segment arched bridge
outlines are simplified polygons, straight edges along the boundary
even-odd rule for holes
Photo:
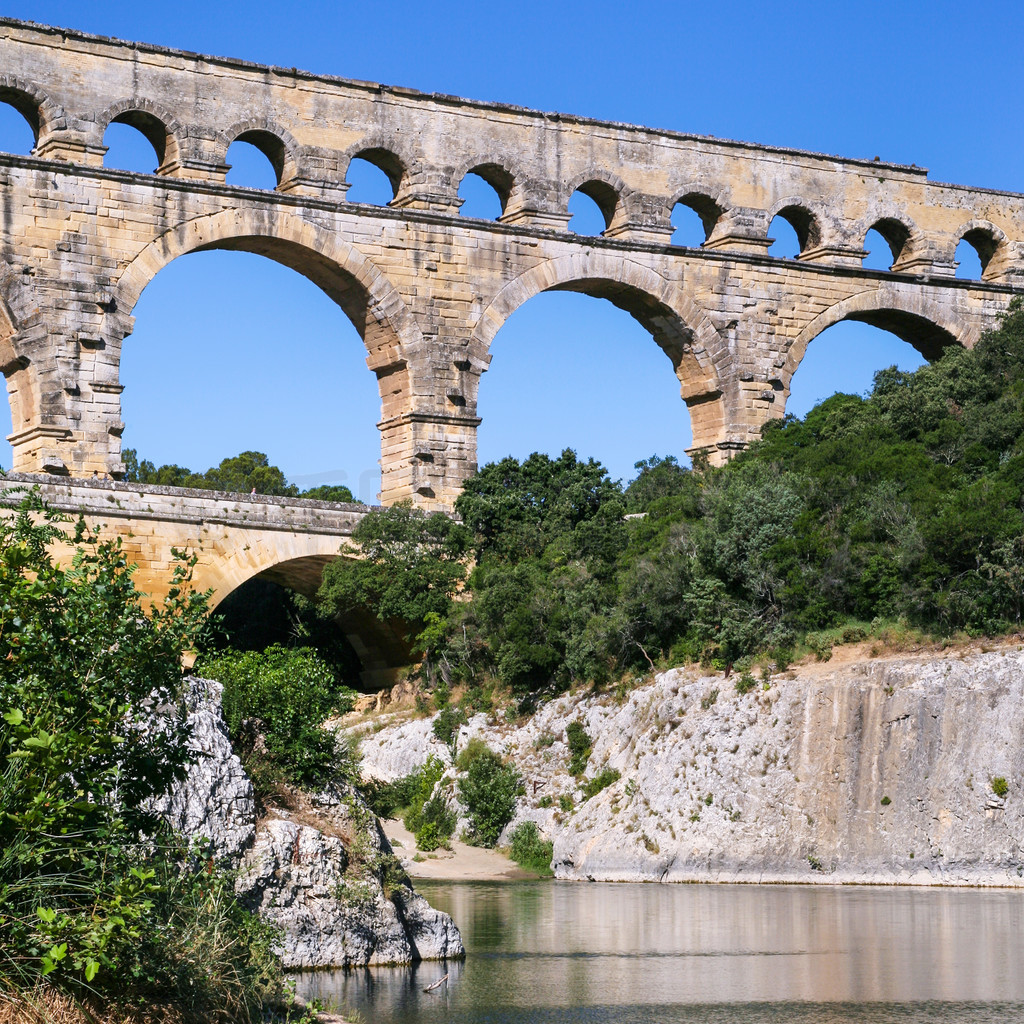
[[[159,603],[166,597],[175,564],[174,549],[196,555],[192,586],[199,591],[212,590],[212,608],[253,577],[275,582],[310,598],[318,591],[324,564],[335,559],[369,506],[260,495],[246,495],[100,480],[55,479],[51,476],[11,474],[0,479],[0,505],[11,505],[27,488],[36,487],[50,508],[84,519],[100,538],[120,538],[127,561],[138,565],[134,578],[137,588]],[[370,687],[392,682],[395,671],[409,662],[409,651],[398,626],[379,621],[370,613],[354,613],[338,622],[360,659],[364,684]],[[59,548],[54,552],[58,560],[70,553]]]
[[[813,337],[840,319],[862,320],[889,329],[931,358],[948,344],[972,345],[1024,285],[1024,202],[1019,194],[931,182],[922,168],[752,145],[415,92],[0,20],[0,98],[20,109],[37,138],[30,156],[0,156],[0,359],[12,404],[14,469],[56,476],[122,475],[119,357],[139,294],[160,269],[182,254],[206,248],[240,249],[262,254],[302,272],[336,300],[361,331],[382,398],[382,501],[409,497],[427,507],[448,508],[476,464],[477,392],[494,334],[517,307],[545,289],[573,290],[608,298],[644,324],[670,360],[691,414],[694,442],[718,461],[756,437],[765,420],[782,415],[794,371]],[[150,175],[103,167],[105,129],[112,121],[135,125],[153,144],[158,165]],[[239,138],[264,150],[278,177],[274,191],[226,185],[228,145]],[[348,164],[357,156],[386,172],[395,196],[386,208],[346,202]],[[459,217],[459,184],[470,171],[492,183],[503,212],[494,222]],[[599,238],[569,233],[568,199],[578,189],[596,200],[607,226]],[[670,213],[678,201],[698,212],[707,238],[698,249],[671,246]],[[770,221],[778,214],[794,226],[802,249],[795,260],[768,257]],[[976,247],[985,270],[978,282],[955,279],[955,248],[962,238]],[[874,227],[893,251],[888,272],[863,269],[865,234]]]

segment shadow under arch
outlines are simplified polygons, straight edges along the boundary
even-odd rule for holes
[[[481,315],[473,335],[473,344],[486,351],[497,333],[512,313],[535,295],[548,291],[571,291],[607,299],[638,321],[653,337],[672,362],[684,400],[690,408],[695,445],[701,446],[712,424],[700,409],[721,397],[720,368],[724,368],[729,356],[727,344],[704,312],[678,288],[654,272],[628,260],[594,251],[560,257],[531,269],[504,286]]]
[[[412,656],[400,623],[379,620],[369,609],[356,609],[333,620],[358,658],[360,679],[364,689],[375,689],[394,684],[397,672],[409,664]],[[230,604],[232,598],[257,581],[276,585],[310,599],[314,598],[319,588],[324,568],[329,563],[343,556],[335,552],[303,555],[271,563],[262,568],[258,564],[245,566],[237,565],[227,571],[206,576],[200,582],[216,589],[211,604],[213,611]],[[218,583],[210,582],[216,575]]]
[[[885,289],[865,291],[849,297],[823,311],[804,328],[789,347],[781,374],[785,382],[784,395],[788,399],[791,380],[812,341],[829,327],[844,320],[862,322],[889,332],[910,345],[930,361],[939,358],[944,350],[953,344],[971,348],[977,339],[958,321],[941,315],[936,311],[924,312],[917,297],[904,297],[898,291]]]

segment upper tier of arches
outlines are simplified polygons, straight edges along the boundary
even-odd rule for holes
[[[474,150],[472,142],[446,166],[428,157],[422,139],[378,126],[341,151],[305,145],[283,124],[265,116],[243,118],[228,125],[190,125],[186,115],[141,95],[123,97],[96,111],[66,111],[39,87],[13,75],[0,75],[0,100],[23,116],[35,141],[33,156],[102,163],[106,128],[114,123],[132,126],[150,142],[156,155],[155,174],[223,183],[229,167],[228,152],[233,143],[246,142],[262,152],[272,168],[277,191],[307,193],[345,202],[348,166],[355,159],[371,162],[387,177],[392,193],[387,205],[456,214],[463,201],[459,191],[468,174],[477,176],[495,191],[501,222],[565,231],[568,225],[570,198],[579,191],[595,202],[604,222],[602,236],[670,246],[673,232],[672,211],[679,204],[697,213],[703,233],[702,248],[768,254],[773,221],[781,217],[795,232],[799,249],[789,256],[804,262],[859,268],[867,255],[865,240],[871,230],[882,236],[891,253],[889,272],[953,276],[957,268],[957,247],[965,242],[976,252],[982,281],[1002,281],[1021,270],[1023,238],[1015,238],[1013,225],[994,221],[991,208],[975,211],[961,204],[962,220],[956,227],[924,230],[907,214],[906,206],[892,190],[882,190],[868,201],[869,210],[850,216],[825,194],[772,194],[769,182],[763,208],[742,206],[731,198],[728,181],[680,181],[655,195],[642,174],[632,183],[628,160],[615,167],[585,166],[554,182],[527,168],[502,148]],[[776,187],[788,188],[784,173]]]

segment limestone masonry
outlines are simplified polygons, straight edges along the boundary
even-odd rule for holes
[[[812,338],[840,319],[859,319],[892,331],[930,357],[952,342],[972,346],[1024,286],[1024,204],[1019,194],[930,182],[924,169],[745,144],[435,95],[176,51],[0,18],[0,98],[25,114],[37,137],[31,156],[0,155],[0,359],[12,405],[14,469],[25,474],[121,476],[120,351],[142,288],[173,258],[199,249],[241,249],[264,255],[302,272],[334,298],[361,331],[381,393],[382,501],[411,498],[426,508],[448,508],[476,464],[477,390],[495,333],[515,309],[544,289],[574,290],[609,299],[643,323],[670,359],[692,417],[694,444],[719,462],[757,436],[763,423],[783,413],[792,375]],[[159,164],[151,175],[103,167],[105,129],[114,120],[139,128],[153,144]],[[279,178],[275,191],[225,185],[227,149],[238,138],[266,153]],[[375,162],[390,178],[395,196],[386,208],[346,202],[345,174],[354,156]],[[459,217],[458,185],[470,170],[494,185],[504,209],[496,223]],[[577,188],[596,199],[607,225],[600,238],[569,233],[568,200]],[[699,213],[707,236],[700,249],[671,246],[670,213],[678,201]],[[768,227],[776,214],[795,226],[802,249],[796,260],[768,257]],[[890,272],[862,270],[865,235],[873,226],[893,250]],[[955,280],[954,250],[962,238],[978,249],[984,269],[981,281]]]

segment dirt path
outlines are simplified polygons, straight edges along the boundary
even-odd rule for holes
[[[470,846],[456,840],[451,841],[452,851],[441,849],[429,854],[419,854],[422,860],[413,860],[416,853],[415,837],[398,820],[381,820],[382,827],[408,874],[414,879],[463,880],[484,881],[526,879],[536,876],[519,868],[515,863],[497,851]]]

